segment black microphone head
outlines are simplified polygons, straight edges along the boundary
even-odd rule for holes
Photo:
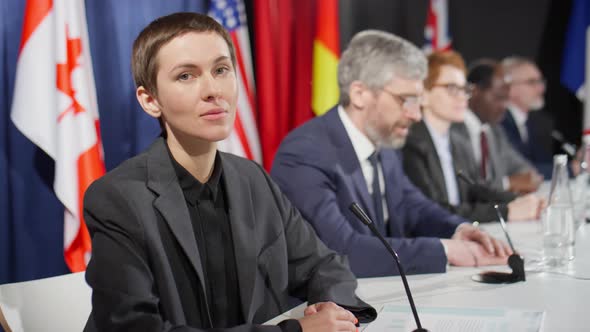
[[[576,154],[576,146],[566,141],[562,133],[556,130],[552,130],[551,135],[551,137],[555,140],[560,143],[560,145],[561,149],[567,153],[571,158],[575,158]]]
[[[552,138],[561,143],[564,143],[565,141],[563,136],[560,132],[556,130],[552,130],[551,135]]]
[[[361,207],[355,202],[353,202],[349,207],[349,208],[353,214],[355,214],[364,224],[368,226],[372,224],[371,220]]]

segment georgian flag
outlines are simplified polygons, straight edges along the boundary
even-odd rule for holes
[[[17,67],[14,96],[11,112],[12,121],[21,132],[55,161],[54,188],[55,193],[64,206],[64,258],[70,270],[74,272],[85,270],[91,252],[91,241],[82,214],[84,192],[91,183],[105,172],[99,126],[98,111],[87,30],[84,0],[27,0]]]

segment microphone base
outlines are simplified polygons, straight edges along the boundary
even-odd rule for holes
[[[426,329],[422,328],[420,329],[416,329],[411,332],[430,332]]]
[[[506,284],[518,282],[526,280],[524,266],[524,261],[522,257],[517,254],[513,254],[509,256],[508,263],[512,270],[512,273],[508,273],[492,271],[488,271],[477,274],[472,276],[472,280],[483,283],[498,284]]]

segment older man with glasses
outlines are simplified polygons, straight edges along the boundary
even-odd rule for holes
[[[552,166],[552,138],[553,120],[550,115],[545,112],[540,112],[544,105],[544,96],[546,83],[541,72],[532,60],[517,56],[512,56],[505,59],[501,62],[509,89],[509,96],[508,109],[501,123],[511,144],[547,178],[551,178]]]
[[[386,32],[368,30],[356,34],[342,55],[338,69],[340,103],[323,116],[314,119],[290,133],[282,143],[277,153],[271,174],[282,190],[310,223],[327,246],[348,256],[352,270],[359,277],[373,277],[399,274],[395,264],[376,236],[348,210],[351,203],[356,202],[364,209],[390,244],[396,249],[408,273],[435,273],[444,272],[448,263],[456,265],[469,266],[504,263],[510,251],[505,244],[474,227],[467,220],[444,209],[425,197],[410,181],[404,173],[399,149],[404,145],[411,125],[421,119],[420,109],[424,91],[422,82],[426,74],[426,60],[421,51],[407,41]]]
[[[515,193],[495,189],[490,185],[483,183],[477,183],[479,178],[479,166],[475,161],[469,141],[465,139],[457,132],[450,127],[456,123],[463,123],[473,88],[466,80],[466,70],[463,58],[455,51],[439,51],[428,55],[428,74],[424,82],[425,90],[423,108],[423,120],[413,126],[403,149],[403,159],[404,169],[409,178],[427,196],[452,212],[471,220],[486,222],[497,220],[497,214],[493,206],[497,203],[504,218],[510,221],[536,219],[543,205],[541,200],[533,194],[517,198]],[[463,173],[463,179],[459,178],[459,172]]]

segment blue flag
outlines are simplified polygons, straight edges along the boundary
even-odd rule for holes
[[[580,95],[582,87],[585,81],[585,71],[587,53],[586,52],[587,30],[590,25],[590,0],[574,0],[570,17],[565,43],[564,51],[562,59],[561,83],[571,91]]]

